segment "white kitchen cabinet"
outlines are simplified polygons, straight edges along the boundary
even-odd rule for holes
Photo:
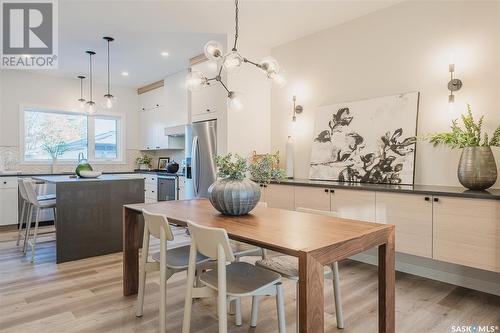
[[[377,192],[376,197],[376,222],[386,224],[395,224],[395,228],[396,251],[409,254],[430,258],[432,258],[433,206],[431,196],[383,192]]]
[[[164,105],[165,103],[165,96],[163,91],[163,87],[159,87],[159,88],[154,89],[141,94],[139,96],[140,111],[145,111],[160,107]]]
[[[16,177],[0,177],[0,225],[12,225],[18,223],[18,183]]]
[[[147,92],[140,95],[141,106],[139,112],[140,146],[140,150],[179,149],[184,149],[184,142],[182,137],[165,136],[165,128],[175,126],[180,126],[188,123],[188,96],[185,83],[186,72],[180,72],[164,78],[164,86]]]
[[[267,203],[268,207],[273,208],[277,208],[290,210],[294,210],[294,187],[289,185],[270,184],[268,185],[261,185],[261,202]]]
[[[500,272],[500,201],[496,200],[446,197],[433,197],[433,258],[439,260],[496,272]]]
[[[333,189],[331,193],[331,201],[330,210],[336,213],[337,216],[342,218],[358,220],[369,222],[375,222],[376,218],[375,199],[376,195],[374,191]]]
[[[301,186],[295,186],[294,190],[295,198],[295,209],[304,208],[317,210],[324,211],[330,211],[330,189],[326,188],[319,187]]]
[[[148,203],[152,203],[157,202],[158,194],[157,195],[158,185],[158,178],[156,174],[142,174],[143,177],[145,182],[145,202]]]
[[[209,86],[203,87],[201,90],[190,93],[191,104],[190,107],[191,119],[193,122],[198,121],[202,121],[210,119],[216,119],[219,113],[226,111],[227,105],[227,93],[223,87],[216,81],[212,81]],[[218,73],[218,69],[217,62],[213,61],[206,61],[192,66],[191,71],[199,71],[205,74],[209,78],[215,77]]]

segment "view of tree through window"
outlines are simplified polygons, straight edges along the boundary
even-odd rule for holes
[[[121,117],[101,115],[91,116],[70,112],[30,108],[24,109],[24,157],[24,161],[48,161],[54,158],[61,160],[77,160],[80,153],[83,153],[84,157],[90,160],[115,161],[121,159],[120,136]]]
[[[34,111],[27,109],[24,114],[25,118],[24,125],[24,154],[25,160],[46,160],[51,159],[53,154],[59,159],[77,159],[79,153],[83,153],[87,157],[87,117],[83,115],[62,113],[58,112],[46,112]]]
[[[117,121],[114,119],[97,118],[94,123],[95,127],[95,159],[116,159],[118,155],[117,146]]]

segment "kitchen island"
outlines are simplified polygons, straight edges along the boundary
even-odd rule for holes
[[[144,202],[144,179],[139,174],[137,178],[117,175],[104,175],[94,179],[75,178],[63,175],[61,176],[46,176],[32,177],[36,180],[55,185],[57,198],[56,208],[57,212],[56,233],[56,259],[57,263],[65,262],[122,251],[122,239],[123,235],[122,220],[123,205]]]

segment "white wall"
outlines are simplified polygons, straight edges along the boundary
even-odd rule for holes
[[[260,153],[270,152],[271,142],[271,84],[266,78],[262,71],[250,64],[243,64],[242,68],[235,74],[228,74],[228,88],[233,91],[239,92],[243,93],[244,109],[237,112],[231,110],[227,110],[227,151],[245,156],[249,156],[254,150]],[[259,62],[263,58],[270,55],[271,51],[269,48],[242,40],[237,47],[241,55],[255,62]],[[233,41],[232,36],[228,38],[228,49],[232,48]]]
[[[78,79],[63,78],[18,70],[2,70],[0,79],[1,83],[0,118],[0,147],[8,148],[10,152],[19,150],[19,107],[22,103],[73,110],[79,109],[76,100],[80,95],[80,84]],[[137,153],[138,143],[138,99],[137,92],[134,88],[112,87],[112,92],[117,98],[117,104],[112,111],[125,114],[126,125],[126,155],[128,164],[103,166],[96,169],[129,170],[133,165],[133,159]],[[101,100],[101,96],[105,94],[104,85],[94,84],[94,99],[98,104]],[[16,169],[28,171],[47,171],[49,166],[41,167],[16,165]],[[87,84],[84,90],[87,96]]]
[[[294,141],[296,147],[295,178],[308,178],[310,151],[313,134],[314,111],[317,106],[413,91],[421,91],[418,128],[418,134],[424,134],[447,130],[451,120],[464,111],[466,102],[472,104],[475,115],[485,115],[485,125],[491,132],[500,122],[500,105],[498,101],[500,90],[500,1],[408,1],[349,22],[280,46],[271,51],[287,71],[288,85],[284,90],[272,89],[272,149],[278,149],[283,152],[290,125],[292,109],[292,94],[297,94],[298,102],[304,106],[304,113],[298,116],[298,123]],[[417,149],[415,183],[420,184],[459,185],[456,174],[460,152],[441,147],[436,149],[427,143],[419,143]],[[456,95],[456,108],[452,113],[448,109],[447,100],[448,64],[451,52],[455,54],[456,76],[463,80],[464,86]],[[496,160],[500,164],[500,148],[494,148]],[[495,186],[500,187],[500,180]]]

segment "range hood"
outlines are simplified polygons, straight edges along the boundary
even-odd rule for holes
[[[177,137],[181,136],[185,136],[185,125],[178,125],[180,126],[175,126],[165,127],[164,130],[164,135],[167,136]]]

